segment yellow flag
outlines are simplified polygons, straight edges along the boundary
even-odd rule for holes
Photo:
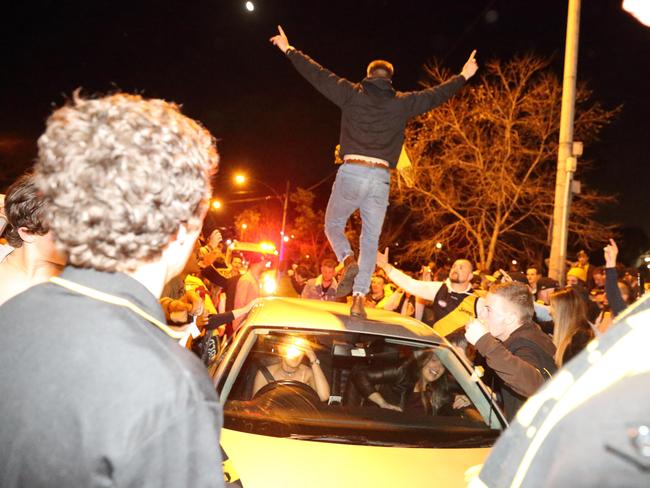
[[[411,161],[406,150],[405,145],[402,145],[401,153],[400,154],[397,165],[397,170],[399,171],[399,175],[404,179],[404,181],[409,188],[413,186],[414,182],[413,175],[413,169]]]

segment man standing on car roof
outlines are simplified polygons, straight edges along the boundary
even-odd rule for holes
[[[338,171],[327,208],[325,219],[325,232],[337,257],[346,268],[337,289],[337,296],[341,297],[353,292],[351,316],[365,318],[364,297],[368,292],[380,235],[388,203],[391,168],[395,168],[403,144],[405,127],[408,119],[440,105],[453,96],[478,69],[473,51],[460,74],[438,86],[415,92],[398,92],[392,87],[393,65],[385,60],[374,60],[367,66],[367,77],[355,84],[332,73],[290,45],[282,27],[278,26],[279,33],[269,40],[286,55],[301,75],[326,97],[341,109],[340,155],[344,161]],[[344,231],[348,218],[358,208],[361,214],[362,226],[359,261],[355,261],[352,249]]]

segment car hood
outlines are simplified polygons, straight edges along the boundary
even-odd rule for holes
[[[243,488],[280,487],[286,488],[307,486],[311,488],[339,486],[370,486],[374,488],[404,486],[411,488],[436,486],[455,487],[466,486],[473,475],[478,474],[478,465],[483,463],[489,452],[489,448],[453,449],[367,446],[271,437],[240,432],[224,428],[221,435],[221,444],[227,458],[226,469],[237,471],[232,480],[239,478]]]

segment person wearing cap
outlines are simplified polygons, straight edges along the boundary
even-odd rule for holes
[[[582,269],[584,273],[584,279],[585,285],[589,291],[594,287],[593,272],[594,274],[594,267],[590,265],[588,253],[584,250],[579,250],[576,256],[578,260],[571,267]]]
[[[586,287],[587,275],[586,271],[582,268],[576,267],[571,267],[567,272],[566,278],[566,282],[568,286],[578,286]]]
[[[356,84],[336,75],[290,45],[282,27],[278,26],[279,33],[269,40],[287,56],[298,72],[322,94],[341,109],[340,155],[343,162],[336,177],[325,215],[325,232],[338,260],[345,265],[345,271],[337,289],[337,296],[342,297],[353,293],[351,316],[365,318],[364,297],[368,293],[380,234],[389,198],[390,169],[396,167],[403,145],[405,127],[408,119],[440,105],[453,96],[478,69],[473,51],[460,74],[440,85],[423,90],[410,92],[398,92],[392,86],[393,64],[384,60],[374,60],[367,66],[366,78]],[[361,214],[362,226],[358,263],[345,233],[345,226],[351,214],[358,208]]]
[[[559,286],[559,283],[555,280],[549,277],[541,277],[537,283],[537,288],[536,301],[543,303],[547,305],[550,303],[550,294],[554,292]]]

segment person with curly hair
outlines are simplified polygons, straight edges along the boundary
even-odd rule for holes
[[[122,93],[96,98],[83,98],[76,92],[71,101],[53,112],[39,141],[34,181],[45,203],[45,217],[59,250],[67,256],[68,263],[61,275],[30,289],[0,307],[0,329],[3,333],[3,353],[0,357],[0,389],[7,401],[0,402],[0,439],[0,486],[15,486],[224,486],[219,446],[222,411],[214,388],[200,360],[177,343],[184,335],[167,327],[159,299],[164,284],[183,269],[201,229],[211,194],[210,180],[219,162],[214,140],[208,131],[169,102]]]
[[[18,178],[8,189],[4,202],[3,212],[7,222],[3,235],[8,244],[0,246],[0,305],[34,285],[46,281],[52,276],[59,274],[65,263],[65,257],[55,249],[52,235],[44,220],[45,204],[34,184],[32,175],[28,173]]]

